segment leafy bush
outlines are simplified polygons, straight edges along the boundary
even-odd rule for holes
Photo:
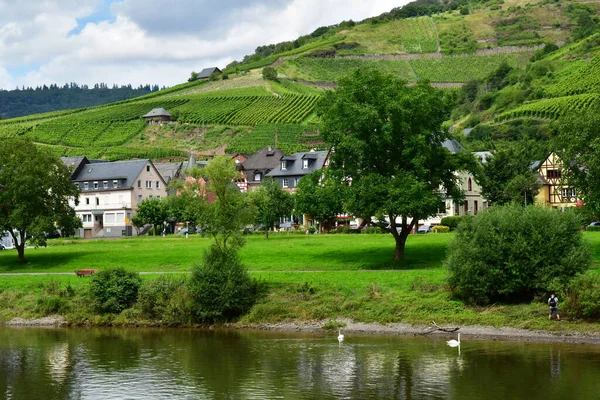
[[[192,314],[202,322],[214,322],[231,320],[246,313],[256,301],[258,288],[257,284],[253,282],[245,268],[241,265],[237,253],[231,250],[223,251],[214,246],[204,254],[203,264],[193,267],[192,276],[187,286],[192,303]]]
[[[449,233],[450,231],[450,227],[444,225],[440,225],[438,226],[433,226],[432,228],[432,232],[435,233]]]
[[[361,233],[368,234],[380,234],[382,233],[382,229],[379,227],[370,227],[362,229]]]
[[[314,234],[316,231],[316,227],[312,226],[309,226],[308,229],[308,233],[310,234]]]
[[[569,285],[568,298],[569,309],[579,318],[596,319],[600,319],[600,275],[585,274],[587,275],[581,275],[573,280]]]
[[[263,68],[262,73],[263,79],[268,80],[274,81],[278,81],[278,75],[276,70],[272,67],[267,67]]]
[[[451,216],[447,217],[441,218],[440,225],[446,226],[452,231],[456,229],[460,223],[464,218],[465,217],[459,216]]]
[[[139,294],[138,305],[145,317],[152,319],[160,320],[168,324],[175,324],[189,321],[189,308],[187,304],[186,278],[179,276],[171,276],[163,275],[154,280],[146,281],[140,290]]]
[[[115,268],[98,272],[92,278],[90,289],[96,307],[99,311],[107,313],[118,313],[132,306],[138,300],[138,293],[142,282],[138,273],[128,271],[123,268]]]
[[[600,226],[587,226],[586,229],[586,231],[591,232],[596,232],[600,231]]]
[[[492,208],[474,217],[464,219],[457,229],[457,234],[449,248],[446,263],[450,271],[449,282],[455,294],[470,302],[484,304],[499,300],[512,301],[531,299],[534,294],[558,287],[566,287],[570,279],[587,268],[590,261],[590,253],[583,240],[578,219],[574,214],[533,206],[524,208],[518,205],[512,204],[505,206]]]

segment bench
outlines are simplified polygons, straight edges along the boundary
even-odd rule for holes
[[[75,273],[78,277],[86,276],[87,275],[92,275],[99,271],[98,270],[92,269],[84,269],[80,270],[76,270]]]

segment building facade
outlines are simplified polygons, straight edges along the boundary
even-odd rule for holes
[[[539,192],[535,199],[535,203],[544,206],[562,209],[582,205],[575,189],[569,186],[567,181],[562,177],[562,161],[553,151],[546,159],[533,165],[538,170],[538,181],[541,185]]]

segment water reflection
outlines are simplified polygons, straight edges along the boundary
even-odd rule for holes
[[[559,398],[596,399],[600,389],[600,347],[550,344],[529,344],[471,341],[462,344],[462,348],[448,348],[443,340],[423,338],[348,336],[341,345],[329,335],[186,330],[145,330],[77,329],[55,330],[1,328],[0,333],[0,398],[15,399],[258,399],[272,398],[309,399],[345,398],[350,399],[506,399],[525,398],[529,400]]]

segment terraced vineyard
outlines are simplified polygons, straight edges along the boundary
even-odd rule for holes
[[[336,82],[341,78],[352,73],[355,69],[373,66],[396,75],[408,81],[415,81],[415,77],[410,66],[406,60],[383,60],[377,61],[349,58],[318,58],[304,57],[286,61],[282,66],[277,68],[282,72],[289,77],[313,81],[319,81]]]
[[[398,34],[404,48],[407,53],[432,53],[438,50],[437,34],[433,20],[429,17],[421,17],[419,18],[401,19],[396,21],[392,21],[394,28]]]
[[[500,122],[516,118],[527,117],[531,118],[552,119],[556,119],[563,115],[569,111],[580,111],[589,109],[600,105],[600,94],[582,94],[580,95],[566,96],[542,100],[526,104],[518,108],[502,114],[496,117],[496,121]]]
[[[547,91],[550,95],[558,96],[565,95],[570,95],[583,93],[598,92],[600,91],[600,55],[596,55],[585,65],[571,72],[570,74],[555,85],[549,87]]]
[[[250,154],[269,146],[276,146],[287,154],[296,152],[309,150],[314,147],[323,146],[317,127],[309,125],[308,126],[293,124],[260,124],[253,129],[246,133],[238,134],[227,148],[227,152],[237,153]]]
[[[410,60],[410,64],[419,79],[426,79],[432,82],[466,82],[478,79],[483,79],[498,67],[502,62],[506,62],[513,67],[523,67],[531,56],[532,52],[524,52],[513,54],[497,54],[482,56],[469,55],[467,56],[455,56],[439,58],[425,58]]]

